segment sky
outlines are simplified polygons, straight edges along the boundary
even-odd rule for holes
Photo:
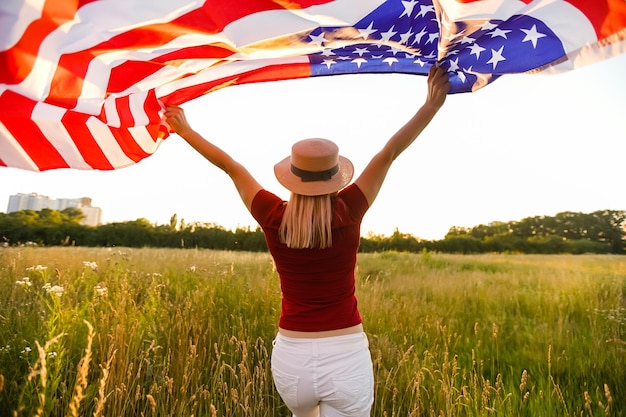
[[[362,234],[391,235],[396,229],[422,239],[442,239],[452,226],[468,227],[498,221],[512,221],[539,215],[553,215],[565,211],[626,210],[626,76],[626,55],[556,75],[526,74],[504,76],[477,92],[449,95],[444,106],[416,142],[396,160],[376,201],[363,219]],[[412,116],[425,99],[426,77],[395,74],[358,74],[227,87],[182,105],[193,128],[244,164],[264,187],[287,200],[289,194],[273,177],[273,164],[289,154],[292,142],[309,137],[324,137],[337,142],[341,154],[353,161],[356,177],[385,141]],[[65,169],[37,172],[0,167],[0,211],[6,212],[10,195],[33,192],[53,198],[91,197],[93,206],[101,207],[103,223],[145,219],[155,224],[167,224],[175,213],[179,221],[216,224],[228,229],[257,225],[239,198],[229,178],[199,155],[176,134],[166,139],[155,154],[133,166],[114,171],[85,171]]]

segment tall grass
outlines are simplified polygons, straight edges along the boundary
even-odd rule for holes
[[[269,255],[196,250],[59,248],[6,248],[0,251],[0,416],[290,416],[273,387],[269,363],[280,305],[279,281]],[[357,291],[374,362],[376,378],[374,416],[626,416],[626,258],[617,256],[421,255],[388,252],[359,255]]]

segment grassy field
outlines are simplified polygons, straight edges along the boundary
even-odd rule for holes
[[[268,254],[189,250],[62,248],[5,248],[0,250],[0,416],[289,416],[272,384],[269,362],[280,300],[278,277]],[[372,352],[376,376],[374,416],[626,416],[626,256],[565,256],[408,254],[391,252],[359,255],[357,293]]]

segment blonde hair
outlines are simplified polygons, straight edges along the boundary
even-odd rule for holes
[[[281,242],[292,248],[296,248],[300,249],[305,248],[327,248],[332,246],[332,230],[331,225],[333,215],[331,201],[332,194],[328,194],[316,196],[307,196],[298,194],[292,192],[285,209],[279,230],[279,237]]]

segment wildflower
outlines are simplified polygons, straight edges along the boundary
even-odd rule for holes
[[[94,289],[96,293],[97,297],[98,296],[104,297],[108,295],[108,290],[107,288],[100,285],[96,285]]]
[[[28,287],[32,286],[32,284],[29,279],[29,277],[23,277],[22,280],[19,280],[15,282],[16,285],[24,287]]]
[[[35,266],[33,266],[26,268],[26,271],[34,271],[41,272],[47,270],[48,267],[47,266],[37,265]]]
[[[64,287],[56,285],[52,286],[50,283],[46,283],[42,288],[45,289],[48,294],[52,294],[58,297],[62,296],[64,291],[65,291]]]
[[[189,271],[194,272],[196,271],[197,267],[194,265],[193,265],[189,267]]]
[[[47,356],[51,358],[56,358],[58,354],[56,351],[52,351],[47,353]]]
[[[27,354],[31,352],[33,350],[28,346],[27,346],[20,352],[23,354]]]
[[[98,266],[96,262],[84,261],[83,260],[83,264],[85,268],[89,268],[93,270],[95,270],[99,267]]]

